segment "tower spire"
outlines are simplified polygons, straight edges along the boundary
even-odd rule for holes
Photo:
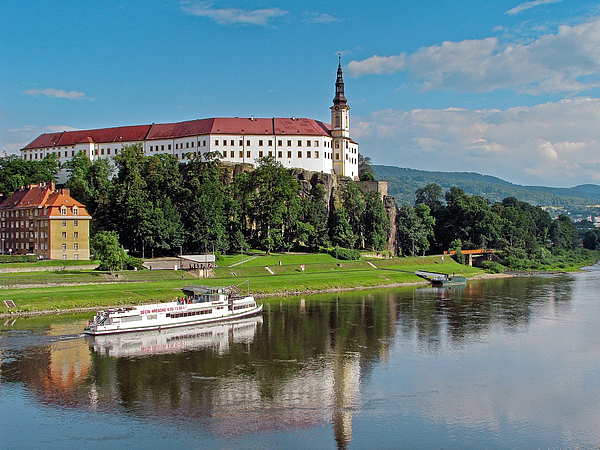
[[[336,92],[335,97],[333,100],[333,105],[345,106],[347,102],[344,92],[344,86],[343,75],[341,65],[341,56],[338,52],[338,60],[339,60],[338,64],[336,84],[335,83],[336,88]]]

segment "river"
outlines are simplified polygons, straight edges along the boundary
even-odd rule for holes
[[[275,448],[298,449],[509,449],[598,449],[600,443],[600,265],[578,274],[470,281],[465,288],[400,288],[266,300],[262,317],[213,326],[92,338],[80,334],[90,315],[9,319],[0,322],[0,447],[8,449],[56,449],[89,447],[95,449],[256,449]]]

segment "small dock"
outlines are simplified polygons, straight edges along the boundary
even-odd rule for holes
[[[467,281],[465,277],[452,275],[441,273],[425,271],[414,271],[415,275],[426,279],[431,282],[432,286],[444,286],[451,285],[466,284]]]

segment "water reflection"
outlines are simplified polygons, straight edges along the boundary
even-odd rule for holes
[[[86,319],[38,319],[0,326],[0,389],[10,384],[22,385],[42,405],[123,417],[126,422],[139,420],[167,427],[194,439],[216,436],[239,439],[282,432],[329,429],[331,441],[322,447],[348,448],[356,439],[356,424],[373,414],[375,423],[381,415],[413,414],[436,423],[476,423],[482,428],[499,420],[481,409],[481,397],[493,398],[496,408],[504,402],[486,380],[476,390],[466,382],[457,400],[455,390],[443,391],[444,384],[472,375],[483,362],[465,357],[457,367],[442,360],[445,351],[473,350],[473,344],[529,332],[533,321],[571,317],[575,282],[571,276],[545,278],[514,279],[474,282],[460,288],[406,288],[266,301],[263,316],[237,322],[202,327],[84,338],[79,333]],[[401,439],[397,428],[389,425],[381,439]],[[422,366],[422,355],[436,355],[435,366]],[[379,401],[365,394],[368,390],[385,392]],[[422,393],[439,391],[438,395],[422,397]],[[386,379],[384,370],[393,370]],[[193,419],[194,427],[184,427]],[[499,361],[497,370],[505,369]]]

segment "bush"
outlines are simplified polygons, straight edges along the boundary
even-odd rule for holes
[[[482,267],[486,272],[491,273],[503,273],[505,269],[505,267],[501,264],[497,262],[493,261],[485,261],[482,263]]]
[[[135,269],[140,270],[144,269],[143,264],[143,259],[130,256],[129,256],[125,262],[127,271],[128,270],[133,270]]]
[[[0,255],[0,263],[32,263],[37,261],[37,255]]]
[[[336,251],[337,253],[337,258],[343,260],[359,260],[361,256],[357,250],[348,249],[340,247],[329,250],[330,255],[336,257]]]

